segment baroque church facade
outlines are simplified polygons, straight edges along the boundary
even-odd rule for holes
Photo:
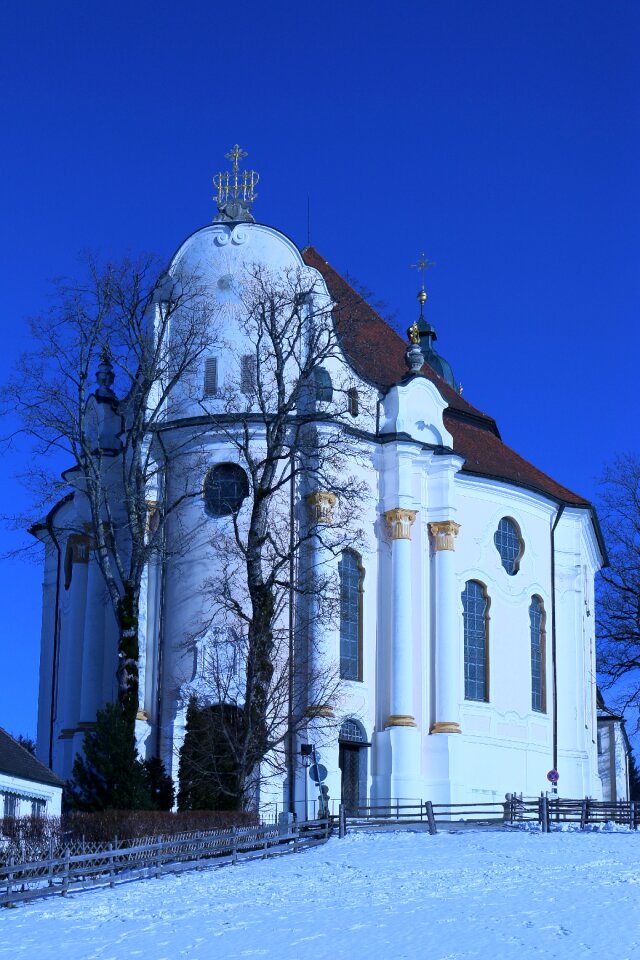
[[[248,190],[238,189],[237,155],[234,186],[228,186],[215,221],[192,234],[178,249],[170,269],[198,269],[213,297],[242,309],[238,287],[245,272],[258,266],[273,272],[298,271],[312,278],[319,302],[328,303],[340,350],[321,370],[324,406],[360,443],[359,475],[371,492],[358,518],[364,542],[331,561],[339,578],[339,612],[334,626],[323,629],[315,655],[319,669],[336,669],[342,676],[337,704],[314,703],[314,690],[307,691],[310,723],[296,734],[295,795],[297,813],[317,794],[299,755],[302,744],[314,742],[314,715],[334,720],[318,747],[330,798],[353,805],[392,799],[429,799],[440,803],[501,801],[507,791],[535,795],[548,788],[547,771],[558,768],[562,796],[602,796],[598,772],[593,577],[606,558],[592,505],[528,463],[503,442],[496,421],[463,398],[451,368],[435,348],[436,332],[425,316],[426,294],[421,290],[419,314],[405,342],[313,247],[298,248],[283,232],[254,220]],[[136,734],[141,755],[159,754],[176,781],[189,697],[202,691],[202,676],[183,640],[197,614],[202,586],[215,559],[211,543],[229,528],[231,511],[212,509],[206,498],[218,489],[206,477],[235,477],[238,518],[247,504],[242,465],[220,426],[216,397],[224,383],[238,383],[246,373],[241,360],[252,348],[238,344],[203,358],[197,388],[185,390],[175,431],[209,399],[201,498],[184,509],[206,532],[184,558],[148,568],[140,602],[139,707]],[[72,491],[36,530],[45,550],[37,755],[65,779],[99,708],[116,698],[117,632],[96,561],[86,540],[68,540],[79,510],[78,491]],[[267,783],[259,799],[264,809],[282,804],[288,791],[285,772]],[[317,489],[315,505],[331,510],[333,492]],[[229,343],[239,334],[232,324],[219,341]],[[330,390],[348,377],[349,391]]]

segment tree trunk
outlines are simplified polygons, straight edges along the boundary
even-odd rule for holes
[[[117,620],[119,631],[118,666],[117,670],[118,690],[118,699],[121,706],[126,720],[134,724],[138,709],[138,664],[139,652],[138,629],[139,591],[133,584],[127,583],[124,592],[118,603]]]

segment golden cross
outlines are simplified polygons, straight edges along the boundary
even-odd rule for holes
[[[239,161],[248,155],[247,153],[240,148],[237,143],[225,156],[225,158],[230,160],[233,164],[233,168],[234,176],[237,176],[239,167]]]
[[[424,251],[422,251],[420,257],[419,261],[415,264],[411,265],[411,268],[420,270],[421,272],[422,289],[424,290],[424,275],[426,270],[431,267],[435,266],[435,263],[427,260]]]

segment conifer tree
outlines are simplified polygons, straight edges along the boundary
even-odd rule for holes
[[[152,809],[154,805],[149,787],[149,778],[144,765],[139,757],[130,733],[130,725],[120,704],[109,704],[97,714],[95,728],[85,734],[83,748],[84,756],[78,754],[73,765],[73,779],[68,785],[66,796],[67,803],[73,809],[90,812],[117,809],[123,810]]]

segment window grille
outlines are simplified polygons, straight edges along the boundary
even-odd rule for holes
[[[217,395],[218,391],[218,363],[217,358],[208,358],[205,362],[204,385],[204,397],[212,397]]]
[[[241,357],[241,365],[240,388],[241,392],[246,395],[254,393],[256,389],[256,359],[255,355],[245,355]]]
[[[206,474],[203,486],[203,493],[206,511],[210,516],[217,517],[232,515],[240,509],[243,501],[249,494],[249,484],[247,474],[240,466],[230,463],[223,463],[212,467]]]
[[[326,368],[320,366],[313,369],[313,380],[315,391],[315,398],[317,402],[331,402],[333,397],[333,388],[330,375]]]
[[[531,645],[531,670],[532,710],[540,712],[546,712],[545,695],[544,656],[544,607],[542,601],[539,597],[533,596],[529,609]]]
[[[494,535],[494,542],[500,556],[502,564],[506,572],[512,576],[516,574],[519,568],[519,563],[524,551],[524,544],[518,528],[514,521],[506,517],[501,519]]]
[[[4,817],[15,817],[17,812],[17,795],[8,792],[4,794]]]
[[[363,743],[366,741],[364,735],[361,725],[354,720],[348,719],[341,724],[339,735],[339,740],[344,742]]]
[[[467,582],[462,594],[464,625],[464,666],[465,700],[488,701],[487,636],[487,620],[488,600],[483,584],[473,580]]]
[[[356,388],[351,388],[347,391],[348,403],[348,411],[352,417],[357,417],[359,412],[359,403],[358,392]]]
[[[340,589],[340,674],[343,679],[356,680],[361,679],[362,592],[363,572],[358,556],[354,551],[344,550],[339,563]]]

